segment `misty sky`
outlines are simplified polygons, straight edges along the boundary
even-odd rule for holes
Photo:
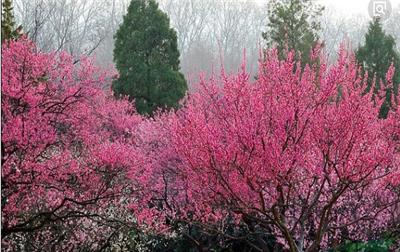
[[[328,7],[332,7],[343,15],[359,15],[357,14],[368,16],[368,8],[370,0],[319,0],[320,4],[321,3],[328,8]],[[397,7],[400,5],[400,0],[389,0],[392,6],[392,8]],[[374,1],[378,1],[380,0],[376,0]]]
[[[370,0],[316,0],[319,2],[327,8],[337,11],[339,15],[359,15],[368,16],[368,8]],[[400,5],[400,0],[389,0],[393,8],[395,7],[399,7]],[[267,0],[253,0],[259,3],[263,3]],[[377,1],[381,1],[379,0],[374,0]]]

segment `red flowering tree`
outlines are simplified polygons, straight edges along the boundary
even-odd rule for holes
[[[111,95],[103,90],[105,85],[111,81],[110,74],[95,68],[89,59],[82,58],[77,64],[68,54],[45,54],[36,52],[35,46],[30,41],[23,39],[16,42],[10,42],[2,45],[2,137],[1,141],[2,171],[1,183],[2,191],[2,245],[5,250],[51,251],[55,250],[98,249],[110,245],[110,240],[118,238],[118,231],[123,228],[130,215],[121,206],[127,203],[128,194],[134,190],[132,183],[127,181],[126,174],[136,165],[140,165],[142,161],[135,144],[134,132],[142,120],[135,112],[127,101],[114,101]]]
[[[143,223],[152,224],[161,217],[168,223],[175,220],[193,223],[223,235],[228,224],[233,222],[245,224],[248,232],[271,232],[291,251],[319,251],[322,247],[334,246],[345,240],[373,238],[398,218],[399,197],[396,193],[399,183],[395,136],[393,120],[384,121],[378,119],[378,107],[372,104],[370,95],[361,95],[365,88],[367,77],[360,75],[353,56],[341,50],[337,64],[328,67],[321,58],[317,64],[302,69],[300,63],[296,63],[292,53],[285,61],[278,61],[277,51],[272,51],[260,66],[257,80],[252,82],[244,70],[236,76],[222,76],[221,81],[214,79],[203,83],[198,93],[189,96],[183,108],[174,114],[164,115],[153,126],[158,128],[156,142],[148,138],[148,143],[158,143],[151,149],[159,154],[153,160],[153,175],[146,178],[152,189],[143,199],[147,204],[142,201],[133,204],[133,208]],[[246,239],[246,235],[240,237],[231,235],[230,239]]]

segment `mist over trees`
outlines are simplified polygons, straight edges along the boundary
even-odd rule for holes
[[[212,73],[218,73],[222,62],[227,72],[235,71],[240,67],[243,57],[246,48],[247,67],[254,75],[257,71],[257,61],[260,51],[266,44],[262,37],[268,25],[267,6],[268,0],[263,5],[254,1],[210,0],[158,0],[160,7],[169,16],[172,27],[177,31],[178,39],[178,48],[180,52],[181,68],[189,85],[189,89],[193,89],[198,77],[199,72],[203,72],[208,76]],[[14,0],[14,10],[17,21],[25,25],[23,29],[42,51],[65,50],[74,55],[86,54],[96,56],[97,65],[108,66],[113,64],[114,35],[122,21],[122,16],[125,14],[130,0],[34,0],[30,1],[20,0]],[[369,21],[369,17],[359,16],[338,16],[337,11],[331,8],[325,8],[323,15],[319,16],[321,28],[318,33],[320,40],[324,42],[326,53],[332,63],[337,58],[336,54],[341,42],[348,40],[354,50],[363,40]],[[400,26],[397,21],[400,17],[400,6],[394,6],[391,17],[383,24],[384,29],[395,38],[398,50],[400,43]]]

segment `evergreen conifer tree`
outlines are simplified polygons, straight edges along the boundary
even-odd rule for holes
[[[312,2],[315,0],[271,0],[268,4],[268,17],[269,21],[267,31],[262,34],[263,38],[267,41],[267,45],[270,47],[276,46],[279,52],[280,57],[284,58],[286,49],[295,50],[297,59],[300,59],[300,53],[303,65],[309,62],[309,58],[310,52],[317,42],[319,38],[317,33],[320,29],[320,25],[318,18],[322,13],[325,8]]]
[[[356,53],[356,57],[364,72],[368,70],[369,76],[368,84],[365,91],[366,92],[374,92],[376,98],[379,90],[384,90],[385,97],[380,97],[385,99],[385,100],[381,107],[379,116],[382,118],[386,118],[389,110],[392,105],[390,97],[398,94],[398,85],[400,81],[400,58],[398,53],[395,48],[396,48],[395,40],[392,35],[387,35],[383,30],[381,22],[378,17],[370,22],[368,30],[365,36],[365,44],[357,49]],[[386,74],[392,62],[394,64],[395,72],[393,82],[393,87],[386,87]],[[381,87],[381,81],[385,86]]]
[[[129,6],[127,14],[123,17],[123,22],[116,33],[115,38],[114,60],[120,75],[118,79],[114,81],[112,88],[116,96],[126,95],[135,100],[135,104],[138,112],[144,114],[151,114],[158,108],[165,108],[177,107],[179,100],[186,94],[187,86],[183,74],[179,72],[179,52],[177,46],[177,36],[175,31],[170,26],[168,16],[159,9],[157,3],[153,0],[132,0]]]

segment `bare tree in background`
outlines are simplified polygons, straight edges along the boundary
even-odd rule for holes
[[[23,25],[25,33],[44,51],[67,51],[73,55],[78,55],[85,54],[90,55],[103,41],[107,32],[105,29],[104,22],[101,17],[107,12],[107,0],[87,0],[83,1],[79,0],[15,0],[15,13],[17,17]]]
[[[197,72],[202,72],[209,76],[212,72],[219,71],[219,67],[223,64],[226,71],[235,71],[241,65],[243,57],[243,50],[246,49],[248,68],[255,73],[257,66],[258,53],[260,48],[261,32],[266,24],[265,6],[260,6],[251,0],[245,1],[219,0],[215,1],[208,0],[160,0],[160,7],[169,15],[173,27],[177,30],[178,36],[178,42],[181,53],[181,61],[182,69],[190,83],[197,82]]]
[[[221,53],[224,60],[224,64],[227,70],[234,71],[241,65],[243,57],[243,50],[246,49],[247,57],[249,63],[256,63],[251,66],[247,66],[254,69],[256,66],[259,50],[259,44],[261,40],[261,34],[267,22],[265,9],[262,8],[252,1],[234,2],[227,0],[216,1],[212,21],[213,32],[210,32],[211,37],[211,41],[215,41],[218,47],[214,49],[219,53]]]
[[[170,18],[171,23],[176,30],[178,34],[178,43],[181,54],[185,54],[188,50],[189,51],[195,42],[200,41],[207,26],[210,19],[210,12],[212,11],[213,3],[212,1],[192,0],[159,0],[160,8],[167,13]]]
[[[328,58],[333,58],[335,53],[337,52],[337,49],[343,41],[346,31],[346,25],[343,19],[335,18],[335,11],[331,9],[325,9],[324,13],[321,17],[321,28],[319,36],[321,40],[324,44],[324,49],[326,54]]]
[[[324,49],[327,56],[330,62],[336,61],[337,55],[340,46],[344,41],[345,43],[349,42],[350,49],[355,49],[363,41],[366,30],[367,32],[368,18],[361,15],[354,16],[349,18],[347,17],[337,15],[337,11],[331,8],[326,8],[324,14],[321,18],[321,30],[319,35],[321,40],[324,44]]]
[[[395,38],[396,42],[396,47],[398,52],[400,52],[400,21],[399,23],[400,17],[400,3],[398,6],[394,8],[391,15],[388,20],[383,23],[385,29],[387,33],[391,35]]]
[[[97,49],[96,49],[94,53],[96,60],[98,64],[104,66],[108,66],[113,64],[114,37],[114,35],[122,21],[123,17],[127,10],[130,0],[107,0],[106,3],[106,10],[103,14],[101,23],[104,30],[104,39]]]

